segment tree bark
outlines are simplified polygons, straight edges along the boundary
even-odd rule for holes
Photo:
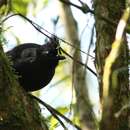
[[[130,129],[129,127],[130,111],[126,108],[117,118],[116,113],[117,113],[129,102],[130,98],[128,72],[128,46],[126,41],[125,32],[124,34],[121,47],[120,48],[118,57],[114,63],[111,69],[111,73],[109,81],[108,99],[106,103],[106,101],[104,101],[103,95],[104,89],[103,82],[104,66],[106,58],[109,54],[111,50],[111,46],[115,38],[115,34],[117,26],[112,25],[106,21],[102,20],[99,16],[101,16],[111,20],[118,24],[119,21],[122,15],[125,8],[125,1],[119,0],[114,0],[116,1],[110,0],[103,0],[105,1],[99,0],[95,0],[94,3],[95,14],[96,28],[96,39],[97,37],[96,46],[96,52],[95,50],[96,55],[96,59],[95,59],[97,71],[99,76],[100,96],[101,103],[102,107],[102,119],[100,125],[100,130],[126,130]]]

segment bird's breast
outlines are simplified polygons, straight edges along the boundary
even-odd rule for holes
[[[16,69],[18,73],[18,75],[20,75],[19,79],[20,83],[24,88],[27,91],[33,91],[38,90],[42,88],[48,84],[50,82],[54,75],[56,66],[58,63],[58,61],[50,61],[43,59],[45,60],[40,60],[40,61],[38,60],[34,62],[30,63],[27,63],[22,66],[21,65],[18,69],[17,67]]]

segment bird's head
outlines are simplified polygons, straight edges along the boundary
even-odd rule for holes
[[[40,51],[41,49],[41,54],[43,55],[47,55],[48,57],[49,59],[49,57],[54,58],[58,60],[64,60],[65,58],[61,53],[60,48],[59,41],[55,35],[54,37],[53,37],[45,44],[41,46]]]

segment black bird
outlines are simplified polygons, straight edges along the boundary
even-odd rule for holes
[[[58,65],[59,60],[62,60],[66,58],[60,54],[59,46],[59,42],[57,38],[56,37],[52,37],[47,43],[43,45],[40,45],[32,43],[28,43],[20,45],[14,48],[6,53],[10,58],[13,63],[12,67],[13,67],[18,76],[19,82],[22,87],[27,91],[29,92],[38,90],[44,87],[50,82],[54,75],[56,66]]]

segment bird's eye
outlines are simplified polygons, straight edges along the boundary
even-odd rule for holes
[[[45,55],[49,54],[49,51],[42,51],[42,55]]]

